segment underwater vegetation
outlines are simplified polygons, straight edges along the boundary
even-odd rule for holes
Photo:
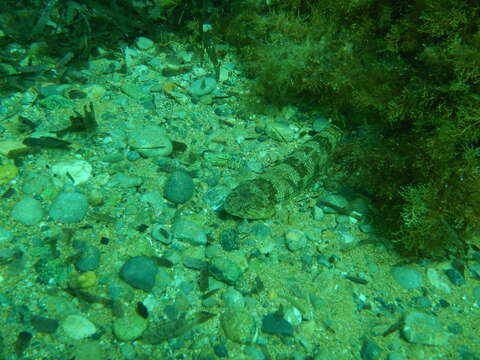
[[[407,2],[390,0],[276,0],[264,1],[248,0],[243,2],[224,26],[225,38],[238,47],[249,75],[256,80],[256,91],[269,102],[292,104],[309,109],[320,109],[348,132],[347,140],[338,146],[332,162],[332,178],[344,185],[367,193],[374,198],[379,217],[383,219],[378,225],[392,237],[399,250],[407,254],[434,257],[454,253],[464,254],[468,246],[480,247],[478,232],[480,220],[480,92],[480,3],[472,0],[416,0]]]

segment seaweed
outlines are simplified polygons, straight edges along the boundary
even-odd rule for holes
[[[465,254],[471,244],[477,242],[480,225],[480,184],[479,180],[480,133],[480,4],[472,0],[418,0],[406,3],[390,0],[330,0],[305,2],[300,0],[273,0],[266,4],[251,0],[244,2],[224,24],[225,39],[238,47],[246,70],[256,80],[255,91],[269,103],[280,105],[293,104],[307,111],[320,111],[330,117],[350,135],[344,143],[339,145],[332,156],[331,186],[339,188],[338,183],[369,195],[374,200],[377,211],[377,227],[388,236],[403,254],[433,257]]]

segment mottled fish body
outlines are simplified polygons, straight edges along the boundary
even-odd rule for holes
[[[305,190],[323,173],[328,157],[342,136],[341,131],[336,126],[330,125],[305,143],[283,160],[252,180],[241,182],[228,196],[224,205],[225,210],[230,214],[244,219],[265,219],[274,215],[276,205],[296,194]]]

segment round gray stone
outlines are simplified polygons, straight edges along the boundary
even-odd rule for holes
[[[166,199],[174,203],[179,204],[187,202],[193,195],[194,189],[194,183],[192,178],[187,172],[183,171],[174,171],[169,177],[165,185],[164,191],[164,195]]]
[[[256,327],[255,320],[251,313],[244,309],[237,309],[233,310],[228,310],[224,313],[222,315],[220,319],[221,325],[226,337],[232,341],[239,344],[251,344],[255,336],[256,331]]]
[[[53,202],[48,215],[56,221],[63,223],[69,223],[78,222],[82,220],[86,214],[88,209],[88,200],[83,194],[75,192],[65,192],[58,195]]]
[[[17,221],[25,225],[33,225],[38,224],[41,220],[43,216],[44,212],[40,202],[32,197],[25,197],[17,203],[14,207],[12,211],[12,218]]]

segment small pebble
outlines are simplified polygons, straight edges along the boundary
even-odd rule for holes
[[[147,292],[151,291],[155,284],[156,275],[158,270],[156,263],[150,257],[142,256],[136,256],[128,259],[122,267],[119,274],[120,278],[130,285],[135,288],[141,289]]]
[[[12,240],[13,238],[13,232],[9,230],[2,227],[0,227],[0,244],[8,242]]]
[[[255,320],[251,313],[244,309],[239,309],[237,310],[228,310],[223,313],[220,319],[220,323],[226,337],[232,341],[239,344],[248,344],[252,343],[256,333],[256,327]]]
[[[217,256],[211,259],[210,265],[208,269],[210,274],[216,279],[229,285],[235,284],[240,278],[243,273],[243,269],[235,262],[228,258],[224,256]]]
[[[14,207],[12,211],[12,218],[17,221],[25,225],[29,226],[38,224],[41,220],[43,216],[44,212],[40,202],[32,197],[25,197],[17,203]]]
[[[168,245],[172,242],[172,239],[170,235],[169,231],[167,231],[166,226],[162,224],[156,224],[152,229],[151,236],[156,240]]]
[[[423,282],[422,280],[422,276],[419,272],[414,269],[405,267],[396,267],[391,270],[391,273],[395,280],[404,288],[409,290],[416,289],[422,286]]]
[[[285,237],[287,248],[292,252],[301,250],[305,248],[307,239],[305,235],[302,231],[298,230],[292,229],[286,232]]]
[[[192,178],[187,172],[183,171],[174,171],[169,177],[165,185],[164,191],[164,195],[166,199],[172,202],[177,204],[181,204],[187,202],[193,196],[194,190],[194,183]]]
[[[85,245],[80,248],[80,250],[77,255],[77,259],[75,263],[76,269],[81,272],[92,271],[97,269],[100,263],[101,252],[96,246],[90,245]]]
[[[448,345],[449,334],[443,330],[443,327],[435,316],[425,313],[417,311],[413,311],[405,317],[404,324],[402,332],[406,340],[410,343],[437,346],[444,346]]]
[[[32,316],[31,323],[34,329],[39,332],[44,333],[53,334],[57,329],[59,325],[59,321],[55,319],[47,318],[42,316],[38,316],[34,315],[36,316]]]
[[[215,90],[217,86],[217,83],[215,79],[210,77],[204,77],[193,81],[189,88],[191,94],[195,97],[200,97],[209,94]]]
[[[143,318],[132,312],[128,312],[125,316],[115,319],[113,323],[113,333],[117,339],[124,342],[133,341],[141,336],[148,326],[148,322]]]
[[[80,222],[85,216],[87,212],[88,208],[88,203],[87,199],[83,194],[75,192],[63,192],[58,195],[54,200],[52,204],[49,212],[49,216],[54,220],[63,223],[69,223]]]
[[[283,336],[293,336],[294,330],[292,325],[282,317],[278,317],[277,314],[268,314],[262,318],[262,331],[267,334]]]
[[[75,340],[78,340],[86,338],[94,334],[97,330],[95,325],[87,318],[80,315],[68,315],[62,322],[62,327],[65,332],[67,336]]]
[[[220,234],[220,244],[225,251],[230,251],[237,250],[240,248],[239,243],[239,235],[237,230],[233,229],[225,229],[227,230],[223,230]]]
[[[465,279],[463,275],[458,270],[454,268],[450,268],[450,269],[445,270],[445,273],[452,284],[456,286],[460,286],[465,284]]]
[[[186,241],[194,245],[205,245],[207,242],[207,236],[205,230],[201,226],[189,221],[181,220],[174,223],[173,228],[173,237],[179,240]]]

